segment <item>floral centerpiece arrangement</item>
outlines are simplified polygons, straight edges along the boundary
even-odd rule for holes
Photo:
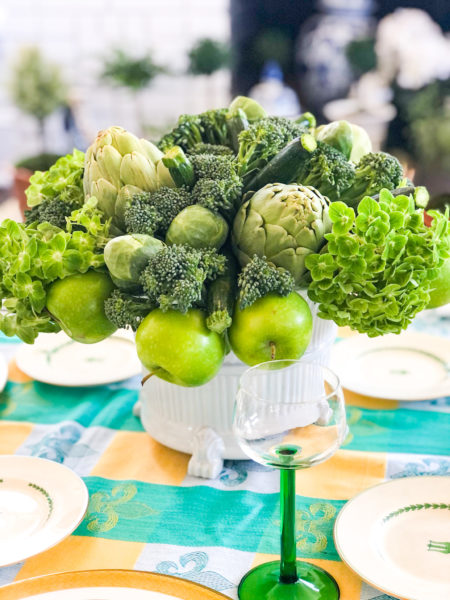
[[[229,107],[180,117],[175,128],[155,145],[117,126],[100,132],[85,154],[78,150],[58,160],[48,171],[34,173],[27,191],[28,209],[25,224],[6,219],[0,227],[1,331],[31,344],[39,333],[63,330],[74,340],[93,344],[111,335],[119,327],[135,330],[138,355],[151,374],[185,387],[204,384],[216,375],[230,347],[242,361],[250,365],[276,358],[298,358],[306,351],[311,335],[311,314],[307,302],[295,291],[306,288],[309,298],[319,305],[319,316],[373,336],[402,331],[429,303],[434,283],[450,253],[448,216],[434,211],[430,227],[423,222],[428,193],[404,179],[400,163],[391,155],[373,151],[366,131],[343,120],[316,128],[315,118],[307,112],[295,121],[268,115],[255,101],[238,96]]]

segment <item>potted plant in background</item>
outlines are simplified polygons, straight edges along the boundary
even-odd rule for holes
[[[214,98],[210,97],[213,90],[211,83],[211,76],[218,71],[229,66],[231,57],[229,46],[225,43],[209,38],[202,38],[196,42],[188,52],[189,64],[188,69],[188,73],[198,76],[203,76],[206,82],[205,93],[208,107],[215,105]]]
[[[139,129],[143,132],[145,121],[141,101],[142,93],[158,75],[167,72],[164,67],[155,63],[150,54],[137,58],[133,57],[122,49],[115,49],[110,56],[105,59],[104,67],[101,76],[102,79],[111,83],[116,86],[125,88],[132,94]]]
[[[15,196],[18,200],[21,212],[26,208],[25,190],[28,186],[30,176],[37,170],[46,171],[60,155],[48,152],[46,137],[46,119],[57,109],[65,104],[67,88],[62,78],[59,66],[53,62],[46,59],[37,47],[27,47],[22,49],[13,69],[11,84],[11,93],[13,101],[20,110],[36,119],[40,141],[41,150],[39,154],[20,160],[15,166],[14,186],[13,191]]]

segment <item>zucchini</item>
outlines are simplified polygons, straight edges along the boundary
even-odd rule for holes
[[[210,285],[207,294],[207,314],[206,325],[210,330],[220,334],[224,333],[231,325],[233,312],[237,291],[237,271],[235,258],[227,252],[227,268],[224,274],[216,278]]]
[[[412,194],[416,208],[420,208],[425,209],[428,204],[430,196],[428,190],[423,186],[418,186],[416,187],[412,184],[405,187],[400,187],[390,191],[391,195],[395,197],[400,195],[404,195],[408,196]],[[375,200],[379,201],[380,194],[377,194],[371,197]]]
[[[313,135],[309,133],[304,133],[300,137],[295,139],[274,156],[244,187],[244,192],[258,190],[270,183],[291,183],[294,179],[301,165],[317,147],[317,143]]]
[[[164,166],[168,168],[171,176],[177,187],[187,186],[185,187],[190,188],[195,184],[195,177],[194,170],[191,163],[181,147],[179,146],[174,146],[169,149],[161,159]]]

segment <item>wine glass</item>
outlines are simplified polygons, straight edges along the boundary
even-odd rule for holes
[[[337,600],[340,594],[336,581],[324,570],[312,564],[296,560],[295,508],[295,470],[313,466],[329,459],[342,443],[347,431],[343,393],[338,378],[329,368],[315,363],[292,360],[276,360],[253,366],[242,375],[236,399],[233,428],[240,446],[248,456],[260,464],[280,468],[281,542],[281,560],[266,563],[252,569],[241,580],[238,590],[239,600]]]

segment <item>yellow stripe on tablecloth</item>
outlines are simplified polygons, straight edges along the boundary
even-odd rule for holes
[[[350,406],[357,406],[361,408],[365,408],[375,410],[394,410],[398,408],[399,402],[396,400],[388,400],[373,398],[366,396],[344,389],[344,395],[346,404]]]
[[[32,381],[32,378],[27,375],[20,370],[17,365],[15,359],[12,359],[8,366],[8,378],[11,382],[18,383],[23,383],[27,382]]]
[[[28,437],[33,429],[33,425],[29,423],[25,423],[9,421],[0,421],[0,454],[14,454],[19,446],[20,447]]]
[[[346,500],[366,489],[384,480],[386,465],[386,453],[381,453],[346,450],[338,450],[330,459],[312,468],[296,471],[296,491],[298,495],[337,500]]]
[[[340,589],[340,598],[343,600],[360,600],[361,584],[361,579],[342,562],[324,560],[320,559],[309,559],[306,561],[318,566],[326,571],[336,579]],[[280,559],[279,555],[257,553],[254,558],[252,568],[266,562]]]
[[[122,431],[116,433],[110,444],[106,449],[89,475],[118,480],[129,479],[152,483],[168,485],[180,485],[186,475],[189,456],[171,449],[157,442],[147,432],[128,432]]]
[[[142,543],[129,542],[90,537],[70,536],[64,541],[47,551],[27,560],[16,576],[15,581],[46,574],[69,571],[98,569],[132,569],[146,544]]]

